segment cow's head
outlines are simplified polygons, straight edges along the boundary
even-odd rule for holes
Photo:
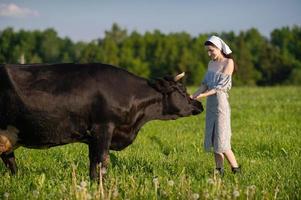
[[[182,73],[174,77],[172,76],[168,76],[163,78],[157,79],[156,79],[152,82],[152,86],[163,95],[163,115],[168,116],[172,118],[181,117],[192,115],[196,115],[202,112],[203,111],[203,107],[201,102],[191,99],[188,94],[185,87],[180,81],[180,79],[186,74]]]

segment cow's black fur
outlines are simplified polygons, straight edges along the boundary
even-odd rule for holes
[[[1,65],[0,70],[0,128],[6,130],[8,126],[14,126],[19,130],[17,144],[14,149],[20,146],[32,148],[44,148],[76,142],[82,142],[89,145],[90,173],[91,178],[97,178],[97,166],[101,161],[103,168],[107,167],[109,150],[122,150],[132,143],[142,125],[151,120],[158,119],[167,120],[201,113],[203,109],[201,103],[190,99],[183,85],[169,77],[160,79],[148,80],[134,75],[120,68],[104,64],[95,63],[91,64],[46,64],[24,65]],[[1,157],[6,164],[14,174],[17,170],[13,151],[2,153]]]

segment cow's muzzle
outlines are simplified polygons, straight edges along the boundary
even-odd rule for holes
[[[202,103],[196,100],[192,100],[193,109],[192,114],[192,115],[196,115],[202,113],[204,109]]]

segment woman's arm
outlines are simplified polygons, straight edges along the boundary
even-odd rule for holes
[[[232,75],[232,74],[234,70],[234,61],[232,59],[228,59],[227,65],[224,67],[223,73],[225,74]]]
[[[200,95],[200,94],[204,92],[208,89],[207,85],[202,83],[201,85],[196,92],[192,95],[191,96],[192,99],[196,99],[196,97]]]
[[[213,95],[217,92],[216,91],[215,89],[210,89],[212,90],[209,90],[203,93],[198,94],[200,95],[194,96],[194,99],[198,99],[197,100],[201,98],[207,97],[208,96]]]

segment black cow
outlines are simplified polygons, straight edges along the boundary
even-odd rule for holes
[[[97,165],[102,162],[102,170],[106,169],[109,159],[109,150],[122,150],[132,143],[141,127],[148,121],[156,119],[167,120],[201,113],[203,109],[201,102],[190,99],[184,86],[178,82],[179,76],[152,80],[148,80],[134,75],[125,70],[105,64],[95,63],[91,64],[46,64],[24,65],[0,65],[0,154],[6,166],[10,169],[12,173],[16,173],[17,169],[13,151],[19,146],[31,148],[46,148],[76,142],[86,143],[89,147],[90,171],[90,177],[93,179],[97,178]]]

